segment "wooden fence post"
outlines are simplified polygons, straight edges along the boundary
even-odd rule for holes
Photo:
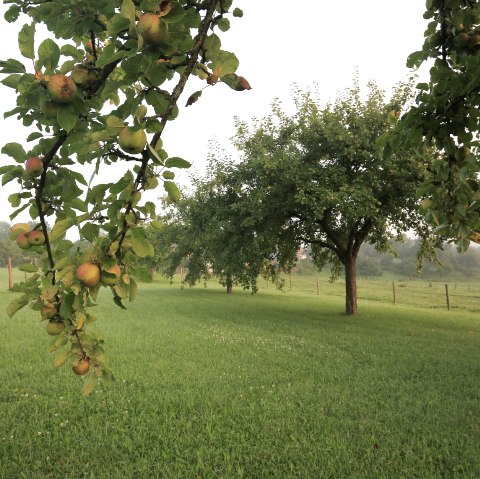
[[[395,281],[392,281],[393,298],[393,304],[397,304],[396,298],[396,294]]]
[[[447,303],[447,309],[450,310],[450,300],[449,295],[448,284],[445,284],[446,297]]]
[[[317,295],[319,295],[319,281],[317,276],[316,281],[316,285]]]
[[[9,285],[9,289],[12,289],[13,287],[13,275],[12,262],[10,256],[8,259],[8,269]]]
[[[291,292],[292,288],[292,284],[291,271],[289,271],[289,289]]]

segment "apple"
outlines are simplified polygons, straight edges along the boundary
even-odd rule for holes
[[[125,127],[120,131],[119,136],[119,145],[125,152],[133,154],[141,153],[143,151],[147,141],[147,137],[144,130],[135,130],[129,127]]]
[[[10,228],[11,232],[15,234],[23,233],[27,233],[30,232],[30,226],[26,223],[19,223],[12,225]]]
[[[39,105],[40,109],[45,116],[45,117],[49,119],[53,119],[57,117],[57,114],[60,108],[63,108],[60,104],[44,98],[40,100]]]
[[[64,331],[65,327],[64,323],[60,321],[54,321],[50,320],[47,325],[46,328],[48,334],[54,336],[61,334]]]
[[[31,245],[26,234],[25,233],[21,233],[17,236],[16,241],[17,245],[22,249],[25,250],[29,249],[31,246]]]
[[[74,81],[70,78],[65,75],[61,74],[54,74],[50,79],[47,85],[47,90],[51,99],[56,102],[64,104],[71,103],[76,96],[77,88]]]
[[[84,358],[86,359],[80,358],[82,359],[77,360],[72,363],[72,368],[73,372],[77,375],[83,375],[87,373],[89,369],[90,365],[90,361],[89,358]]]
[[[99,283],[101,275],[101,271],[98,266],[90,262],[84,262],[77,267],[76,274],[77,279],[81,281],[85,286],[90,287],[94,287]]]
[[[25,163],[25,169],[31,176],[36,177],[41,176],[44,170],[44,165],[42,159],[38,157],[33,157],[28,159],[27,159]]]
[[[140,17],[137,23],[137,29],[139,36],[140,34],[147,45],[157,46],[165,45],[167,43],[168,33],[168,25],[161,20],[160,16],[152,13],[146,13]]]
[[[77,86],[82,87],[87,86],[90,82],[90,71],[87,66],[79,65],[75,65],[71,73],[71,78]]]
[[[45,237],[42,231],[39,230],[35,230],[28,234],[28,240],[31,246],[41,246],[45,244]]]
[[[58,311],[56,307],[53,303],[48,303],[44,305],[43,305],[40,311],[43,319],[51,319],[55,317],[58,313]]]
[[[118,264],[116,264],[111,267],[105,270],[105,272],[115,274],[116,278],[113,278],[109,276],[108,277],[102,272],[101,278],[101,282],[105,285],[110,286],[112,286],[118,283],[121,273],[121,272],[120,268]]]

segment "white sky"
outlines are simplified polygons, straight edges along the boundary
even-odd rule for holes
[[[182,108],[191,92],[203,87],[197,83],[188,86],[180,102],[181,110],[178,118],[167,125],[163,139],[165,148],[170,156],[180,156],[194,164],[196,170],[201,171],[207,155],[208,141],[212,139],[227,147],[234,132],[233,116],[238,115],[242,120],[267,115],[272,101],[276,96],[288,102],[293,82],[303,88],[317,84],[323,100],[333,99],[337,92],[350,86],[354,69],[358,67],[362,84],[374,79],[387,92],[396,82],[407,79],[408,73],[405,64],[408,54],[421,48],[426,22],[423,18],[424,3],[417,0],[345,0],[338,2],[327,0],[306,0],[299,2],[288,0],[236,0],[233,5],[244,9],[244,18],[232,18],[232,28],[221,36],[223,49],[234,51],[240,61],[239,74],[247,78],[253,89],[249,91],[236,92],[221,84],[205,90],[201,99],[188,109]],[[15,107],[15,98],[12,90],[0,85],[0,145],[13,141],[23,142],[27,135],[22,124],[14,118],[3,120],[3,113]],[[15,39],[23,23],[7,24],[2,17],[8,6],[1,4],[0,12],[1,59],[14,58],[22,61]],[[0,190],[0,220],[9,221],[8,215],[13,211],[7,200],[8,195],[16,191],[17,184],[13,182]],[[8,164],[11,159],[0,154],[0,166]],[[30,217],[23,215],[14,221],[27,221]],[[159,187],[157,196],[163,195],[163,188]],[[117,167],[115,173],[121,177]]]

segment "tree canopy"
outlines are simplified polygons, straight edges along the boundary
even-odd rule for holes
[[[370,83],[364,99],[357,78],[353,86],[332,103],[322,106],[312,93],[297,91],[295,97],[296,112],[292,115],[286,114],[278,101],[273,104],[271,115],[250,125],[238,121],[234,142],[241,155],[240,162],[230,161],[221,155],[216,158],[217,164],[216,185],[222,185],[215,190],[215,204],[200,202],[204,211],[212,217],[228,205],[228,217],[235,222],[235,230],[247,225],[255,239],[261,238],[265,245],[262,249],[284,265],[302,244],[311,244],[317,266],[331,264],[336,275],[343,268],[346,278],[346,313],[357,313],[355,262],[363,242],[372,243],[379,251],[388,249],[390,239],[412,229],[427,241],[430,231],[420,212],[416,190],[424,179],[429,157],[420,157],[411,151],[402,150],[384,160],[381,151],[395,125],[402,107],[409,98],[411,90],[408,85],[400,85],[389,101],[375,84]],[[222,234],[218,229],[212,228],[216,235]],[[235,257],[235,252],[230,252],[230,258]]]

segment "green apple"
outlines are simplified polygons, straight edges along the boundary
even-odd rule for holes
[[[25,250],[29,249],[31,246],[31,245],[26,234],[25,233],[21,233],[17,236],[16,241],[17,245],[22,249]]]
[[[162,21],[160,16],[152,13],[146,13],[140,17],[137,23],[137,29],[139,36],[140,34],[146,44],[154,46],[161,46],[167,44],[168,34],[168,24]]]
[[[28,240],[31,246],[41,246],[45,244],[45,237],[42,231],[39,230],[35,230],[28,234]]]
[[[119,144],[122,149],[127,153],[136,154],[140,153],[144,150],[147,140],[146,134],[144,130],[135,130],[129,127],[125,127],[120,131],[119,136]]]

